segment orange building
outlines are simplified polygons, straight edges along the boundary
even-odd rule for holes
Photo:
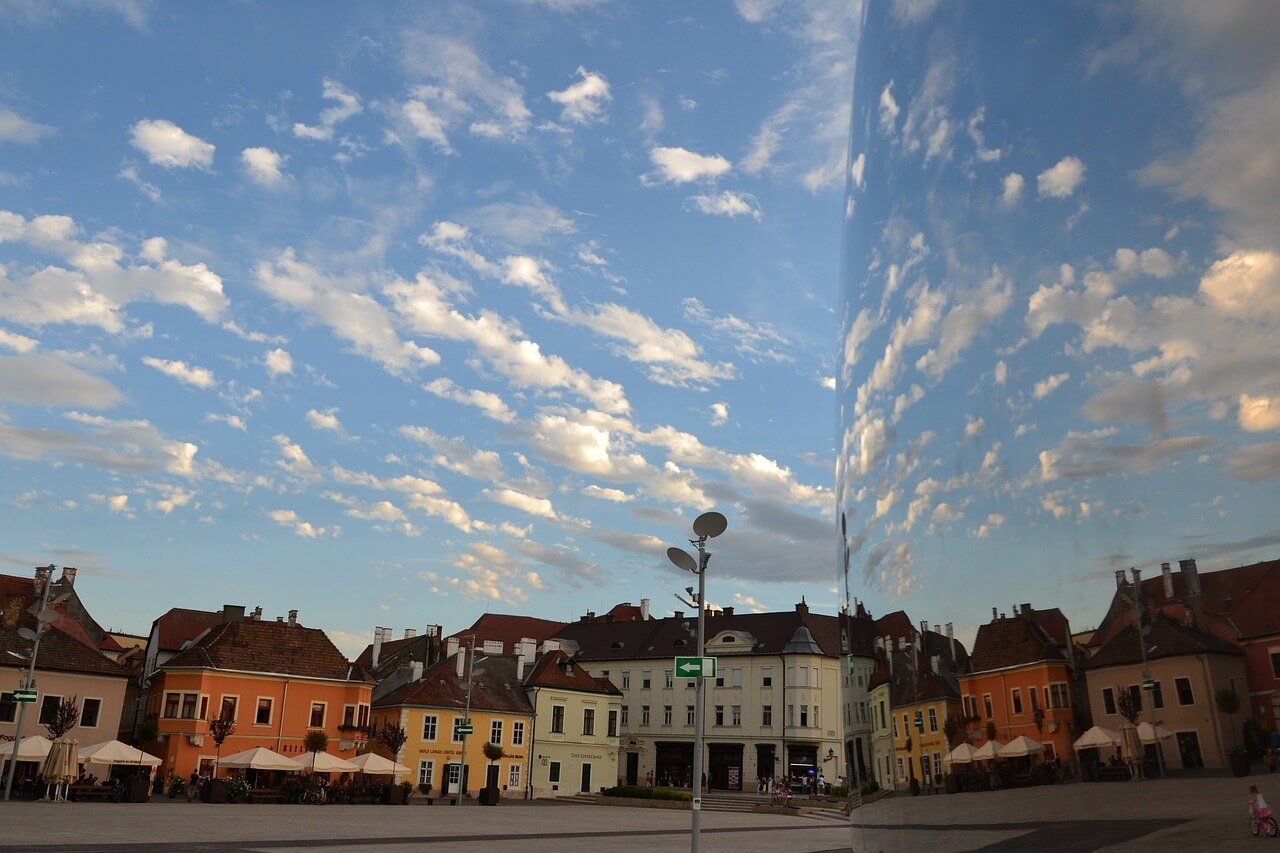
[[[147,696],[146,717],[156,722],[160,738],[149,750],[163,759],[160,774],[188,775],[194,770],[211,771],[219,754],[225,756],[261,745],[292,758],[304,755],[303,739],[310,731],[323,731],[329,737],[328,753],[350,759],[369,738],[372,680],[363,668],[348,661],[321,630],[298,625],[295,610],[287,618],[271,622],[244,616],[244,608],[227,606],[221,611],[222,621],[198,636],[188,647],[171,657],[152,677]],[[209,719],[222,717],[236,724],[219,751],[209,734]]]
[[[1071,659],[1070,632],[1064,616],[1057,610],[1034,611],[1026,604],[1011,617],[1000,615],[978,629],[968,671],[960,679],[965,722],[973,746],[985,744],[992,729],[999,744],[1024,735],[1045,744],[1044,759],[1055,756],[1068,761],[1073,754],[1072,743],[1079,733],[1073,733],[1074,706],[1078,692],[1078,678]]]

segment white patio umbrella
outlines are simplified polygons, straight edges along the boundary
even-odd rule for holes
[[[972,763],[975,759],[976,750],[967,743],[961,743],[948,754],[947,758],[951,764],[963,764]]]
[[[287,771],[297,771],[304,769],[305,765],[289,757],[282,755],[264,747],[256,747],[224,757],[219,762],[219,768]]]
[[[371,752],[360,755],[353,759],[349,763],[368,775],[397,775],[410,773],[410,768]]]
[[[1038,754],[1043,751],[1043,745],[1039,742],[1024,735],[1016,738],[999,748],[998,755],[1005,758],[1023,757]]]
[[[65,801],[67,797],[67,789],[77,774],[77,752],[78,742],[73,740],[67,741],[60,740],[52,743],[42,768],[42,775],[45,781],[52,784],[54,801]],[[46,799],[50,799],[46,790]]]
[[[112,740],[79,749],[79,760],[84,763],[108,765],[159,766],[163,760],[117,740]]]
[[[325,752],[317,752],[300,758],[299,762],[302,766],[315,772],[356,772],[361,769],[354,764]]]
[[[1147,744],[1154,744],[1159,740],[1163,740],[1174,737],[1174,733],[1157,725],[1147,722],[1143,722],[1137,725],[1136,733],[1142,743]]]
[[[992,760],[998,756],[998,751],[1003,745],[993,740],[989,740],[982,746],[973,751],[972,758],[973,761]]]
[[[48,739],[40,735],[32,735],[25,738],[19,743],[17,760],[21,762],[42,761],[46,758],[50,750],[52,742]],[[0,765],[12,758],[10,748],[11,744],[6,744],[0,757]]]
[[[1079,738],[1074,741],[1073,748],[1078,751],[1083,749],[1112,747],[1121,745],[1121,737],[1118,732],[1098,726],[1094,726],[1087,731]]]

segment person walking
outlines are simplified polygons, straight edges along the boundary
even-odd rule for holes
[[[187,801],[190,803],[198,795],[201,781],[199,771],[194,769],[189,778],[187,792]]]

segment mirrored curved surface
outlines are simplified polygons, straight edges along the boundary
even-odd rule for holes
[[[1159,585],[1168,562],[1169,603],[1182,599],[1192,576],[1280,557],[1280,157],[1280,52],[1273,47],[1280,9],[1272,4],[1169,2],[1120,5],[898,2],[868,3],[858,48],[845,214],[841,329],[836,376],[840,396],[837,483],[841,530],[839,585],[847,606],[849,758],[858,778],[904,795],[854,812],[855,849],[919,849],[929,838],[863,826],[926,820],[909,795],[917,787],[946,789],[948,776],[992,764],[947,762],[954,747],[1006,743],[1018,735],[1010,690],[995,690],[991,709],[972,673],[992,666],[987,653],[1019,615],[1062,652],[1064,688],[1018,695],[1024,733],[1047,746],[1019,769],[1050,762],[1064,779],[1082,772],[1073,743],[1087,723],[1113,720],[1088,682],[1086,628],[1115,629],[1115,601],[1135,567]],[[1245,711],[1274,731],[1275,708],[1246,698]],[[1000,814],[999,792],[974,793],[971,808]],[[1178,742],[1167,745],[1160,760],[1174,766],[1192,760]]]

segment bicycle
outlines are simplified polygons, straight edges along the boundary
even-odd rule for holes
[[[328,799],[325,789],[321,786],[315,785],[305,787],[299,797],[300,804],[317,804],[322,805],[326,804]]]
[[[1252,835],[1273,838],[1280,834],[1280,828],[1268,808],[1265,814],[1260,814],[1258,809],[1250,808],[1250,830]]]

